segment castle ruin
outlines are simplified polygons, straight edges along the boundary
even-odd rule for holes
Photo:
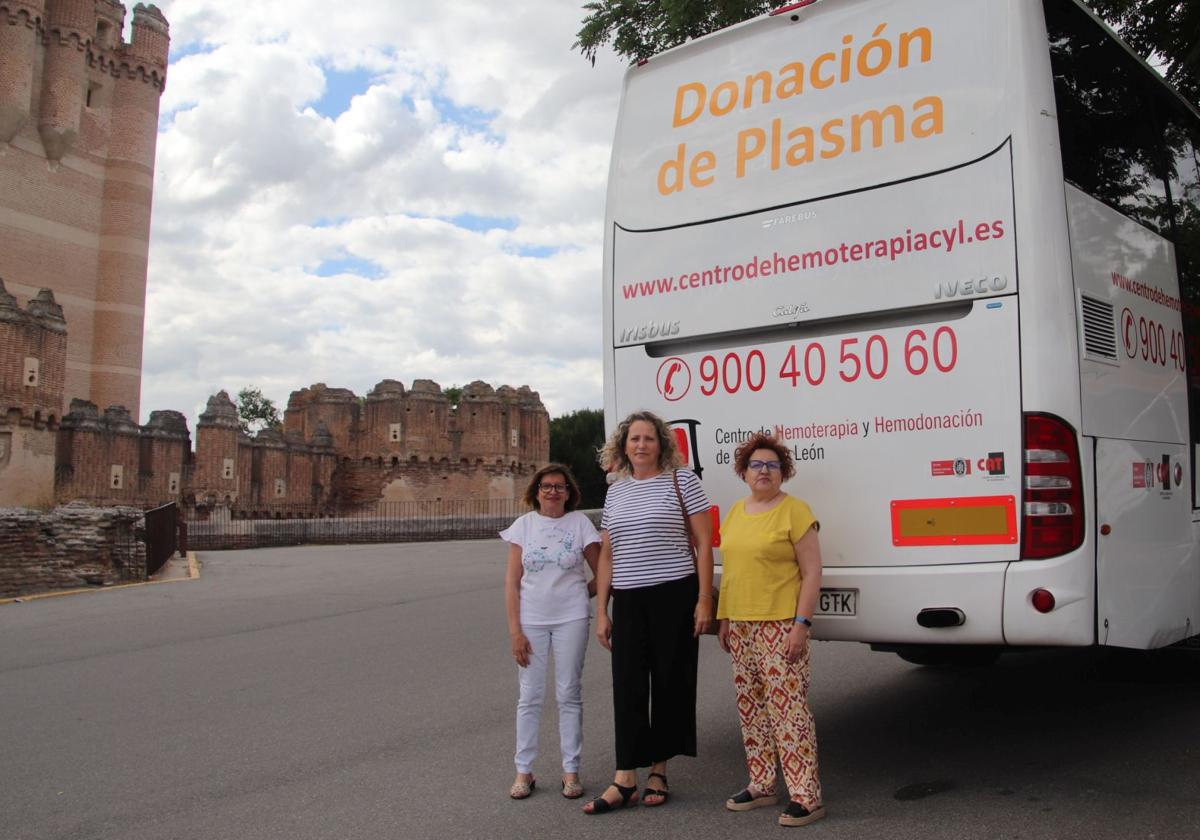
[[[63,311],[52,292],[44,288],[22,308],[0,279],[0,506],[43,506],[74,501],[145,508],[174,501],[189,507],[224,508],[234,515],[257,516],[332,514],[354,511],[377,502],[521,498],[525,479],[549,459],[549,417],[537,393],[524,386],[495,388],[478,380],[465,386],[455,407],[434,381],[418,379],[408,388],[392,378],[381,381],[362,399],[349,390],[319,384],[291,393],[281,430],[263,430],[252,437],[243,432],[235,404],[224,390],[211,397],[197,424],[194,452],[186,418],[178,411],[153,411],[147,424],[138,426],[126,408],[114,405],[101,410],[91,401],[73,398],[68,413],[61,414],[69,337]]]

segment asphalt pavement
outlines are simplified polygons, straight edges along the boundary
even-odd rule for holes
[[[669,805],[588,817],[557,793],[557,742],[553,704],[544,711],[537,791],[528,801],[509,801],[516,681],[503,616],[503,543],[486,541],[200,553],[199,579],[0,605],[0,838],[7,840],[223,840],[393,838],[726,837],[905,838],[1200,838],[1200,655],[1116,656],[1100,651],[1058,650],[1011,654],[990,668],[955,671],[923,669],[852,643],[816,643],[812,694],[828,818],[805,828],[777,827],[775,808],[728,814],[722,801],[745,783],[728,662],[711,636],[701,641],[700,757],[672,761]],[[608,654],[593,641],[585,667],[584,783],[594,795],[607,783],[613,762]]]

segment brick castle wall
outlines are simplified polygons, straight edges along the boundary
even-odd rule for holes
[[[385,380],[377,384],[361,402],[345,389],[331,389],[320,383],[292,394],[284,415],[284,433],[303,435],[306,430],[321,428],[328,433],[340,462],[334,478],[333,499],[342,508],[380,501],[412,501],[473,498],[508,499],[521,497],[526,479],[549,458],[549,417],[537,393],[528,388],[494,387],[477,380],[464,387],[455,409],[436,382],[417,379],[409,390],[396,380]]]
[[[119,405],[100,411],[93,403],[74,399],[55,436],[55,495],[59,501],[83,500],[93,504],[149,507],[174,500],[190,506],[227,508],[238,515],[287,515],[319,511],[333,514],[384,501],[521,498],[528,477],[549,459],[549,417],[536,391],[474,382],[464,388],[458,408],[452,408],[437,383],[420,379],[408,390],[395,380],[384,380],[362,400],[349,391],[318,384],[291,394],[282,431],[265,430],[252,437],[242,432],[236,406],[224,390],[211,397],[197,424],[194,453],[185,417],[176,412],[154,412],[148,425],[138,426]]]

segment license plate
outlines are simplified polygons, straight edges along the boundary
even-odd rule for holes
[[[858,591],[853,589],[821,589],[817,606],[815,616],[855,616],[857,612],[857,597]]]

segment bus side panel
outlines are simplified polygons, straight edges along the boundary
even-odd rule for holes
[[[1014,27],[1012,38],[1015,54],[1007,72],[1014,91],[1013,166],[1018,276],[1021,282],[1021,373],[1023,410],[1054,414],[1080,429],[1078,338],[1071,325],[1076,309],[1075,291],[1071,283],[1071,261],[1055,95],[1042,4],[1036,0],[1012,4]]]
[[[1081,376],[1083,434],[1109,438],[1180,443],[1188,440],[1185,353],[1174,250],[1170,242],[1068,184],[1066,188],[1074,278],[1079,297]]]
[[[1096,442],[1097,484],[1097,523],[1099,527],[1097,575],[1098,593],[1097,631],[1099,644],[1140,649],[1160,648],[1196,633],[1200,627],[1200,568],[1194,548],[1187,476],[1187,447],[1180,445],[1105,439]],[[1109,525],[1110,533],[1104,536],[1103,527]]]

